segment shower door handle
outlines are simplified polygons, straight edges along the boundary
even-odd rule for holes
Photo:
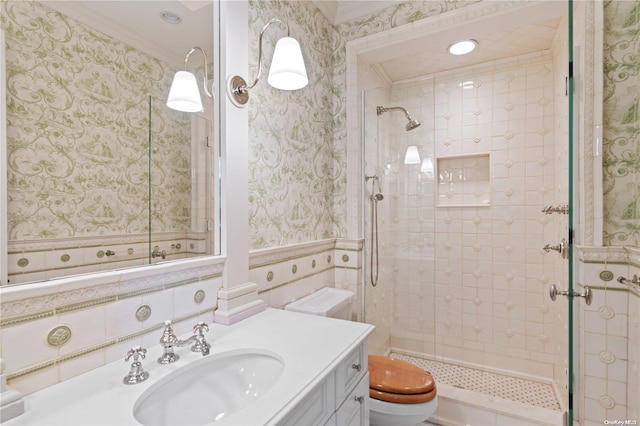
[[[584,297],[586,305],[591,305],[593,298],[593,294],[589,286],[584,287],[584,293],[571,292],[564,290],[558,290],[555,284],[551,284],[549,288],[549,295],[552,301],[556,301],[557,295],[562,295],[568,297]]]

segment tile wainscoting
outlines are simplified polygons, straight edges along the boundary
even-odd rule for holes
[[[55,384],[124,357],[132,346],[150,347],[157,344],[165,320],[174,319],[176,335],[189,333],[193,325],[199,321],[210,323],[217,305],[217,291],[221,287],[225,258],[207,257],[124,270],[75,276],[36,283],[2,288],[2,302],[0,306],[0,332],[1,342],[0,357],[5,361],[5,372],[10,386],[25,395]],[[123,361],[123,373],[128,367]]]
[[[25,395],[55,384],[124,357],[132,346],[150,347],[157,344],[164,320],[173,319],[177,336],[188,333],[197,321],[211,323],[218,304],[217,292],[221,289],[225,257],[207,257],[123,270],[90,274],[2,288],[2,302],[0,306],[0,356],[5,362],[5,372],[10,386]],[[335,287],[352,290],[356,296],[353,305],[353,319],[359,319],[362,240],[326,240],[259,250],[250,253],[250,280],[258,285],[259,297],[272,307],[280,308],[323,287]],[[128,367],[123,361],[123,375]]]
[[[585,372],[579,376],[577,384],[581,398],[577,401],[581,424],[585,426],[601,425],[604,419],[640,419],[640,368],[639,364],[640,350],[640,286],[622,284],[617,281],[620,276],[630,279],[635,275],[640,274],[640,249],[629,247],[580,247],[579,255],[581,268],[576,290],[582,293],[584,286],[589,286],[593,293],[593,302],[589,307],[580,299],[574,303],[579,303],[579,338],[580,343],[578,372]]]

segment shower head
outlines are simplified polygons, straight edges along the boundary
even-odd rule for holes
[[[418,121],[414,119],[409,119],[409,121],[406,125],[406,131],[410,131],[416,128],[422,124]]]
[[[392,110],[399,110],[403,111],[408,121],[405,127],[406,131],[410,131],[420,126],[422,124],[417,120],[412,118],[408,111],[402,107],[389,107],[377,106],[376,109],[377,115],[381,115],[386,112]]]

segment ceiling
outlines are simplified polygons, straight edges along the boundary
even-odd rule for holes
[[[43,0],[42,3],[95,29],[120,40],[173,66],[180,69],[184,67],[184,58],[192,46],[202,47],[212,59],[213,49],[213,0],[138,0],[128,1],[110,0]],[[180,24],[170,24],[162,20],[160,13],[164,11],[170,11],[181,17]]]
[[[461,67],[549,49],[561,22],[560,16],[566,12],[563,2],[544,1],[547,11],[543,13],[529,13],[514,17],[498,17],[489,22],[469,24],[410,43],[395,46],[364,58],[389,83],[401,81]],[[45,4],[100,31],[117,38],[178,68],[184,67],[184,57],[192,46],[200,46],[212,56],[213,48],[213,0],[136,0],[132,1],[78,0],[43,0]],[[397,3],[393,0],[312,0],[331,23],[337,24],[364,17]],[[478,40],[479,48],[469,55],[455,57],[448,54],[446,50],[449,44],[466,37]],[[176,25],[165,23],[160,16],[161,11],[170,11],[180,16],[183,22]]]
[[[512,29],[493,28],[491,32],[485,34],[469,35],[478,42],[478,46],[474,52],[463,56],[456,56],[449,54],[447,50],[448,46],[459,39],[445,37],[441,39],[434,37],[434,42],[425,44],[419,52],[411,53],[389,60],[382,61],[372,64],[380,76],[388,82],[399,82],[433,74],[511,57],[543,51],[551,47],[562,18],[557,17],[540,22],[536,22]]]

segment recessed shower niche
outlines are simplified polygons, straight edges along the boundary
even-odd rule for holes
[[[490,157],[489,152],[471,155],[442,157],[436,159],[437,193],[437,207],[484,206],[491,206]]]

